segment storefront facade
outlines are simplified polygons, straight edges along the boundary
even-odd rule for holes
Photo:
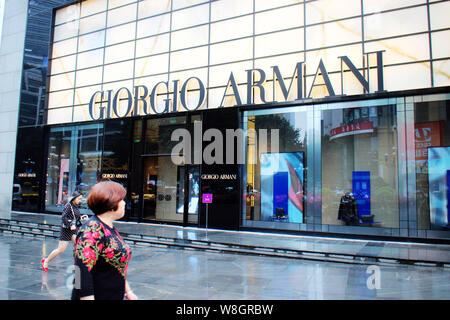
[[[209,1],[137,1],[88,0],[71,2],[53,10],[44,107],[37,125],[19,125],[14,186],[16,190],[13,210],[58,213],[74,189],[86,195],[94,184],[104,178],[122,183],[128,190],[126,220],[240,230],[261,230],[392,238],[449,240],[450,146],[450,51],[448,47],[450,28],[446,13],[450,11],[450,1],[297,1],[231,0]],[[212,194],[212,204],[202,203],[204,194]]]

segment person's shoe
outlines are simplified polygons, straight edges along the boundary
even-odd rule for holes
[[[48,267],[44,267],[44,264],[46,259],[45,258],[41,260],[42,266],[43,271],[48,272]]]

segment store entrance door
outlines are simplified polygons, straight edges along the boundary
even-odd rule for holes
[[[184,218],[183,221],[185,225],[198,225],[198,215],[200,199],[200,166],[196,165],[188,165],[184,166],[178,166],[178,174],[180,183],[183,187],[182,192],[178,193],[177,209],[178,213],[183,214]]]
[[[177,190],[179,193],[179,184],[177,180],[177,166],[171,160],[170,156],[148,156],[144,158],[143,205],[143,220],[176,222],[183,222],[183,215],[178,213],[176,209],[177,197]]]
[[[194,225],[198,225],[198,213],[200,182],[199,166],[178,166],[174,164],[170,156],[145,156],[143,160],[143,170],[144,174],[143,189],[143,211],[142,216],[144,221],[172,222],[176,223]]]

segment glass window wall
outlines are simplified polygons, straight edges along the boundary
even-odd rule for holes
[[[330,225],[342,225],[399,228],[398,180],[397,157],[398,152],[397,121],[396,105],[392,105],[372,103],[370,101],[361,106],[356,105],[349,107],[344,104],[330,105],[328,110],[323,110],[321,118],[322,124],[321,154],[322,162],[322,223]]]
[[[243,221],[263,221],[259,226],[274,227],[272,222],[285,223],[305,223],[308,209],[306,198],[310,191],[307,184],[309,163],[307,149],[309,123],[307,109],[298,108],[274,109],[244,112],[244,123],[246,143],[246,172],[243,183],[245,191]]]
[[[288,0],[273,1],[269,0],[241,1],[233,0],[197,1],[130,1],[87,0],[57,10],[53,35],[52,54],[52,75],[66,74],[71,78],[71,73],[80,69],[98,67],[105,70],[106,76],[87,85],[101,85],[105,82],[114,92],[120,88],[108,85],[114,81],[117,85],[120,80],[131,80],[132,86],[141,81],[137,78],[153,75],[165,75],[172,80],[174,73],[207,68],[207,77],[200,79],[208,89],[205,109],[236,105],[230,97],[222,98],[231,70],[224,70],[228,77],[222,81],[222,73],[212,71],[225,69],[226,65],[241,63],[250,64],[251,68],[232,70],[235,77],[246,77],[246,71],[259,65],[263,59],[273,59],[272,65],[265,65],[264,71],[267,76],[265,86],[269,88],[273,80],[271,66],[287,64],[287,56],[294,57],[287,68],[291,70],[299,62],[304,62],[304,75],[305,97],[322,98],[331,95],[324,86],[311,88],[320,59],[325,66],[336,94],[341,93],[351,95],[364,93],[359,82],[347,71],[341,79],[341,56],[347,56],[365,78],[370,74],[370,91],[374,93],[377,83],[375,54],[367,58],[364,53],[383,50],[384,88],[387,92],[449,85],[449,75],[448,50],[446,44],[449,24],[444,13],[449,4],[444,1],[433,1],[428,4],[423,0],[406,1],[344,0],[337,3],[331,0],[304,1]],[[51,95],[74,86],[63,82],[64,88],[48,90]],[[136,63],[132,66],[125,64],[110,65],[117,62],[135,59]],[[182,83],[192,75],[187,72],[185,78],[175,79]],[[86,121],[91,119],[75,115],[78,120]],[[246,101],[244,88],[241,101]],[[343,77],[346,86],[340,85]]]
[[[415,170],[415,176],[417,223],[418,229],[447,231],[450,230],[449,222],[450,214],[449,198],[450,182],[450,105],[449,96],[447,95],[446,99],[430,101],[425,101],[414,103],[414,126]]]
[[[80,192],[84,197],[81,207],[83,212],[88,212],[86,201],[87,196],[92,186],[96,184],[99,180],[103,135],[103,124],[91,124],[93,125],[51,128],[49,135],[49,142],[48,157],[46,189],[45,208],[47,211],[60,212],[72,193],[76,190]]]

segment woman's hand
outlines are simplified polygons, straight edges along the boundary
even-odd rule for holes
[[[76,226],[75,225],[71,225],[70,230],[75,231],[76,230]]]

